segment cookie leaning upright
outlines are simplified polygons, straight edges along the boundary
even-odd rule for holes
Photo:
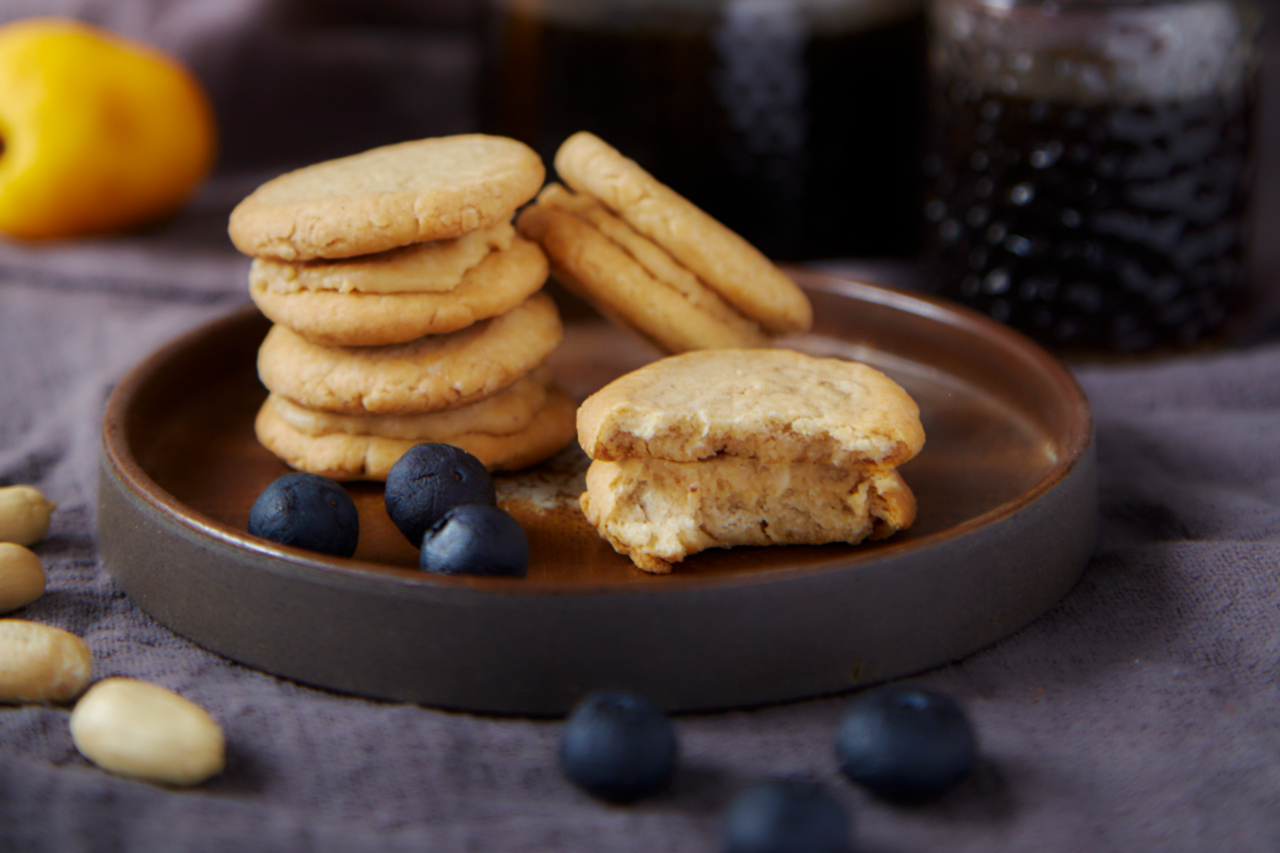
[[[707,348],[762,346],[773,336],[808,330],[813,312],[804,293],[753,246],[594,135],[582,131],[567,139],[556,155],[556,172],[575,193],[552,183],[517,220],[521,234],[540,243],[551,261],[553,273],[566,285],[597,305],[607,316],[636,330],[670,352]]]
[[[896,468],[920,452],[925,439],[917,405],[901,387],[872,367],[840,359],[816,358],[784,349],[702,350],[661,359],[615,381],[585,401],[578,411],[579,442],[591,458],[580,506],[604,539],[646,572],[664,573],[688,555],[710,548],[757,545],[852,543],[889,536],[915,521],[915,499]]]

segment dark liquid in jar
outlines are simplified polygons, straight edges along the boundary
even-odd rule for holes
[[[1089,106],[996,95],[962,83],[944,81],[933,97],[935,123],[926,167],[926,264],[938,292],[969,304],[1057,348],[1133,352],[1159,347],[1186,348],[1219,332],[1248,303],[1247,269],[1254,99],[1251,91],[1140,106]]]
[[[724,49],[717,50],[714,20],[679,28],[589,28],[539,20],[512,8],[492,23],[486,82],[485,129],[526,141],[550,164],[559,145],[575,131],[590,130],[773,258],[788,260],[859,255],[898,256],[918,253],[924,114],[924,15],[915,14],[852,33],[808,33],[800,63],[779,67],[766,52],[759,53],[755,86],[794,85],[798,69],[804,95],[787,110],[762,110],[749,128],[741,127],[751,94],[724,95]],[[740,98],[732,112],[725,104],[727,96]]]

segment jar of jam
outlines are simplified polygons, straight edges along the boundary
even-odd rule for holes
[[[484,127],[526,141],[550,163],[560,143],[579,129],[592,131],[776,259],[913,256],[919,250],[925,78],[924,0],[492,0],[485,55]]]
[[[925,167],[925,268],[933,287],[1058,349],[1121,352],[1184,349],[1224,334],[1252,303],[1248,277],[1259,71],[1261,4],[1255,0],[933,0],[930,12],[930,120]]]

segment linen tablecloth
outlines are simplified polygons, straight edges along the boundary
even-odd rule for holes
[[[71,630],[89,642],[97,678],[121,674],[163,684],[208,709],[228,735],[228,769],[199,789],[173,790],[111,776],[82,759],[70,741],[67,707],[0,706],[0,851],[616,851],[717,850],[722,811],[737,791],[772,774],[801,773],[827,782],[850,813],[858,849],[869,851],[1268,851],[1280,849],[1280,366],[1280,339],[1263,323],[1246,345],[1160,361],[1075,368],[1096,414],[1101,518],[1096,552],[1075,589],[1045,616],[997,645],[913,679],[962,699],[976,724],[983,758],[975,775],[936,805],[908,810],[874,801],[841,779],[833,756],[833,736],[847,696],[749,710],[675,717],[683,757],[671,791],[631,807],[603,806],[567,783],[555,763],[560,721],[484,717],[333,694],[247,669],[202,650],[154,622],[120,592],[99,560],[95,542],[96,471],[102,406],[114,383],[156,346],[245,302],[247,265],[224,237],[229,207],[268,171],[249,145],[251,118],[229,116],[228,165],[181,217],[150,234],[34,247],[0,243],[0,485],[34,483],[59,505],[49,535],[34,547],[49,573],[48,593],[15,615]],[[120,4],[63,4],[184,49],[212,80],[225,54],[208,47],[233,31],[202,24],[273,5],[139,2]],[[1274,271],[1274,169],[1263,174],[1261,280]],[[475,55],[454,43],[422,74],[471,79]],[[405,136],[464,129],[470,119],[461,100],[414,125]],[[318,142],[297,157],[326,156],[384,140],[358,134]],[[343,56],[395,57],[350,40]],[[58,9],[45,4],[9,4],[5,16]],[[268,62],[267,39],[242,49]]]

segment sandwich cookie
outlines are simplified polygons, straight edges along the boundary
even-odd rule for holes
[[[278,394],[271,394],[256,418],[255,429],[260,442],[294,468],[340,480],[365,479],[384,480],[395,461],[410,448],[422,442],[440,442],[460,447],[478,458],[490,471],[515,470],[536,463],[559,451],[572,437],[576,402],[552,383],[549,369],[544,365],[497,393],[465,406],[419,415],[391,416],[349,416],[308,409]]]
[[[451,332],[514,308],[542,287],[549,271],[545,255],[535,244],[513,235],[504,246],[487,250],[473,265],[454,274],[433,276],[441,265],[432,261],[440,242],[424,243],[350,260],[289,263],[259,259],[250,268],[250,295],[264,315],[312,342],[332,346],[380,346],[407,342],[424,336]]]
[[[512,310],[451,333],[425,336],[406,343],[379,347],[332,347],[315,344],[282,325],[272,326],[258,352],[258,375],[267,389],[311,409],[346,415],[391,414],[417,414],[466,405],[498,392],[543,363],[563,338],[563,329],[556,306],[549,296],[540,291]]]
[[[268,181],[243,200],[231,213],[228,230],[235,247],[248,256],[289,261],[350,257],[377,253],[413,243],[453,238],[509,219],[516,208],[534,196],[544,181],[545,168],[535,151],[516,140],[477,133],[404,142],[301,168]]]
[[[925,438],[916,403],[895,383],[871,367],[838,359],[816,358],[784,349],[700,350],[663,359],[616,380],[582,403],[577,418],[579,443],[592,459],[580,503],[585,516],[605,540],[642,570],[662,574],[690,555],[709,548],[754,545],[851,543],[883,538],[914,523],[915,497],[895,469],[921,451]]]
[[[802,291],[754,247],[595,136],[584,132],[569,137],[556,154],[556,170],[573,192],[552,184],[518,219],[520,233],[539,241],[550,258],[553,273],[566,285],[597,305],[605,315],[634,329],[670,351],[730,346],[759,346],[771,336],[807,331],[812,321],[812,308]]]

